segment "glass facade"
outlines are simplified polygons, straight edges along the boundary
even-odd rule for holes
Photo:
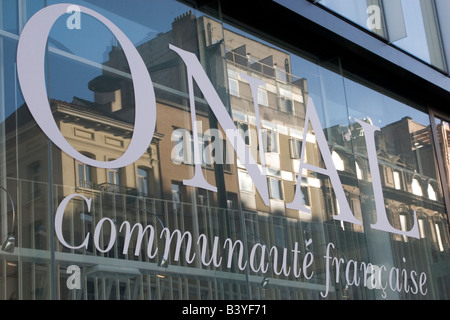
[[[385,299],[416,300],[450,299],[450,240],[448,220],[449,119],[448,115],[431,113],[407,97],[398,97],[363,80],[343,74],[338,57],[325,61],[300,55],[228,24],[212,15],[177,1],[137,0],[125,6],[123,1],[74,1],[70,6],[59,1],[0,0],[0,135],[1,237],[7,241],[0,252],[0,299],[119,300],[192,299],[200,300],[251,299],[299,300],[338,299],[366,300]]]
[[[446,45],[450,38],[445,21],[444,12],[448,11],[448,2],[440,0],[350,0],[346,1],[332,0],[313,1],[335,12],[363,28],[381,37],[398,48],[439,69],[448,73],[447,61],[449,57]]]

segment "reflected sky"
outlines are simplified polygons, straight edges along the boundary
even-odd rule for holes
[[[366,0],[321,0],[320,4],[340,14],[349,20],[354,22],[364,28],[368,29],[367,24],[367,17],[368,19],[367,9],[368,5]]]
[[[430,124],[429,116],[424,112],[414,109],[403,103],[364,86],[349,79],[345,79],[345,89],[350,116],[352,121],[355,118],[363,119],[369,117],[373,124],[381,128],[408,116],[416,122],[426,126]]]
[[[139,5],[127,6],[123,6],[123,1],[112,0],[110,1],[72,1],[75,5],[85,6],[103,15],[113,22],[119,29],[123,31],[132,42],[137,46],[156,37],[158,33],[170,31],[171,25],[175,18],[191,9],[186,6],[173,1],[139,1]],[[62,49],[95,62],[100,63],[105,62],[105,50],[115,43],[114,37],[110,31],[99,21],[85,14],[81,15],[81,29],[68,29],[66,23],[71,14],[67,14],[62,16],[54,25],[49,36],[53,39],[50,44]],[[49,5],[59,3],[61,1],[49,1]]]
[[[407,37],[394,42],[395,45],[413,54],[419,58],[427,62],[431,62],[430,54],[428,48],[425,29],[424,25],[424,21],[419,0],[402,0],[402,7],[404,15],[404,19],[407,32]]]

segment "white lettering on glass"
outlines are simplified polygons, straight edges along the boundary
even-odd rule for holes
[[[89,241],[93,241],[96,249],[100,252],[108,253],[119,240],[119,233],[126,238],[123,254],[129,251],[130,239],[134,241],[135,252],[136,256],[144,252],[141,248],[143,242],[147,246],[146,255],[152,259],[156,257],[158,252],[158,243],[164,247],[164,257],[173,261],[179,261],[183,252],[185,261],[189,264],[200,264],[206,267],[213,265],[219,269],[222,265],[229,269],[236,265],[240,271],[248,270],[258,274],[266,274],[270,272],[290,278],[309,280],[315,275],[315,259],[319,259],[318,264],[325,268],[320,277],[324,282],[321,287],[320,295],[325,299],[335,285],[340,285],[350,287],[363,287],[380,292],[382,299],[388,298],[388,292],[401,292],[424,296],[428,293],[426,273],[406,268],[404,256],[402,266],[388,265],[374,265],[369,262],[347,259],[336,254],[340,251],[331,241],[326,246],[325,253],[322,257],[313,253],[309,247],[313,242],[312,238],[305,240],[304,252],[301,252],[299,243],[295,241],[291,248],[276,246],[268,247],[262,243],[255,242],[246,249],[242,241],[227,238],[223,241],[216,235],[213,240],[203,234],[195,235],[189,231],[171,230],[165,227],[161,230],[158,241],[155,228],[150,224],[144,227],[140,223],[136,223],[131,227],[129,221],[124,221],[120,226],[116,226],[110,218],[104,218],[98,221],[94,228],[94,238],[87,233],[82,244],[78,246],[73,246],[67,243],[62,234],[64,211],[71,200],[80,196],[86,203],[89,213],[92,201],[79,194],[73,194],[64,198],[57,210],[55,218],[55,228],[58,239],[64,246],[70,249],[77,249],[89,246]],[[69,289],[79,288],[76,277],[80,275],[76,268],[68,269],[72,273],[67,282]],[[101,233],[108,234],[109,240],[107,246],[100,246],[99,237]],[[110,232],[102,232],[104,222],[111,225],[107,228]],[[145,233],[149,234],[148,239],[144,240]],[[133,237],[133,230],[137,230],[137,234]]]
[[[90,212],[92,199],[89,199],[84,196],[80,194],[71,194],[63,199],[57,209],[55,216],[55,232],[60,242],[67,248],[77,250],[75,249],[88,248],[89,240],[89,231],[87,234],[82,244],[78,246],[73,246],[68,243],[65,239],[63,233],[63,222],[64,212],[70,200],[76,197],[81,197],[85,202],[87,206],[87,212]]]

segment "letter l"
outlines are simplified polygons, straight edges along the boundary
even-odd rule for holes
[[[419,238],[419,232],[416,214],[414,210],[414,227],[409,231],[402,231],[394,228],[390,223],[387,216],[381,182],[380,174],[378,165],[375,141],[374,132],[380,130],[380,128],[355,118],[355,121],[359,123],[363,127],[367,151],[368,155],[369,165],[372,180],[375,203],[377,217],[377,221],[375,224],[371,224],[371,228],[388,232],[412,237]]]

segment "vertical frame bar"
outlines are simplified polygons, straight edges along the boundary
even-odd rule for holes
[[[450,203],[449,190],[448,186],[447,173],[445,166],[442,156],[442,151],[440,147],[437,133],[437,129],[435,119],[436,121],[436,116],[448,120],[448,118],[439,113],[435,110],[429,107],[429,114],[431,126],[431,130],[433,143],[438,165],[438,169],[440,177],[441,185],[448,218],[449,226],[450,224],[450,208],[449,210]]]

